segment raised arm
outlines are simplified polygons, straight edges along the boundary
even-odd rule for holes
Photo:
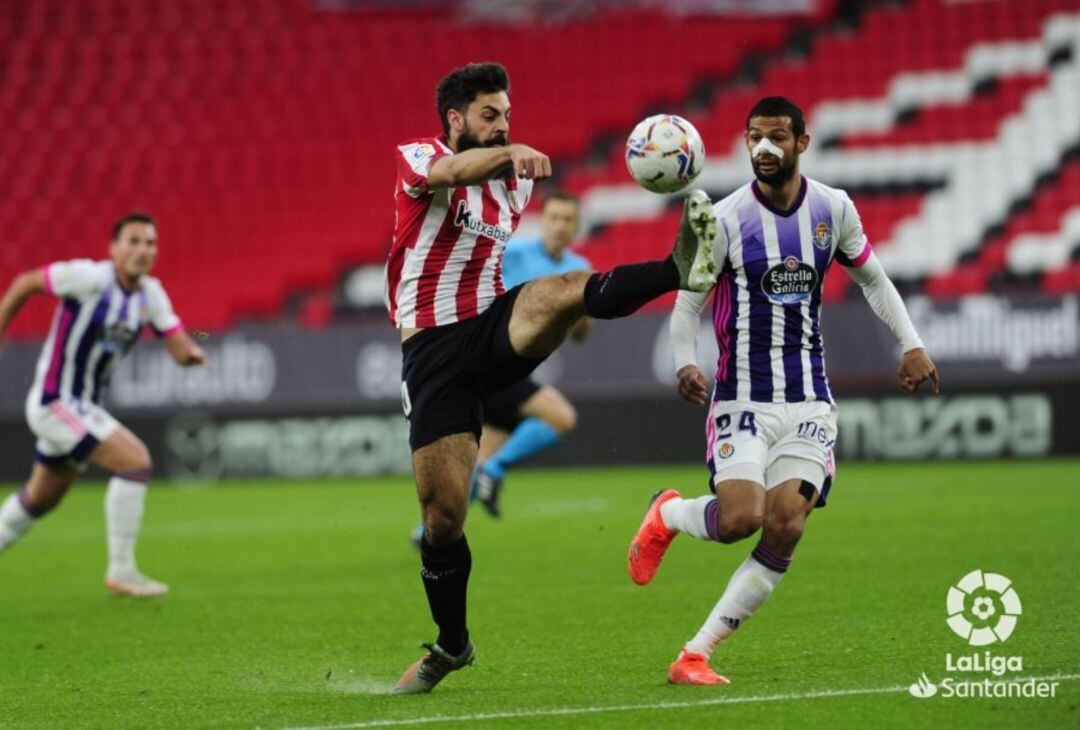
[[[689,402],[704,406],[709,398],[706,381],[697,364],[697,337],[699,329],[700,315],[706,305],[708,293],[679,291],[671,318],[670,335],[678,384],[677,390],[680,397]]]
[[[16,277],[9,286],[0,302],[0,339],[2,339],[10,323],[24,305],[34,294],[46,292],[48,288],[45,268],[25,272]]]
[[[546,155],[521,143],[496,147],[476,148],[438,158],[432,165],[427,176],[427,186],[428,190],[448,187],[476,185],[491,179],[511,169],[518,177],[540,181],[551,176],[551,163]]]

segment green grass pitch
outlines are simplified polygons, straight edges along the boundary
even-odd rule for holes
[[[1080,502],[1080,461],[894,465],[843,465],[829,508],[814,513],[791,571],[768,603],[714,658],[714,665],[733,680],[731,687],[674,687],[666,684],[666,667],[713,606],[733,568],[749,554],[753,541],[725,546],[678,538],[653,584],[642,589],[627,579],[624,551],[652,492],[663,486],[698,495],[704,487],[703,469],[682,467],[586,470],[522,471],[508,480],[504,519],[496,522],[478,510],[469,520],[474,560],[470,599],[471,628],[479,653],[475,667],[451,675],[431,696],[395,697],[385,693],[433,634],[418,575],[418,558],[406,539],[418,513],[408,479],[228,482],[212,486],[153,486],[139,557],[142,568],[173,586],[168,598],[144,603],[106,598],[101,584],[104,561],[101,485],[80,487],[24,541],[0,558],[0,727],[373,727],[427,721],[437,727],[973,727],[1080,727],[1080,680],[1063,679],[1055,699],[915,699],[905,691],[878,691],[911,684],[923,671],[935,682],[944,676],[945,655],[973,653],[944,623],[948,586],[976,567],[1011,577],[1024,605],[1013,637],[993,652],[1024,657],[1023,675],[1075,675],[1080,671],[1080,545],[1074,528]]]

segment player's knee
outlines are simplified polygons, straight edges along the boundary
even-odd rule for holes
[[[149,451],[145,445],[140,442],[132,448],[129,456],[125,461],[123,468],[117,471],[114,475],[134,481],[149,482],[153,469],[153,462]]]
[[[450,500],[433,500],[422,504],[424,528],[428,541],[434,545],[447,544],[454,541],[462,534],[468,504],[460,505]]]
[[[793,550],[803,535],[805,521],[802,515],[775,514],[767,517],[764,527],[764,535],[769,546],[788,554]]]
[[[564,285],[572,290],[584,286],[595,272],[587,270],[578,270],[564,273],[559,276]]]
[[[567,319],[568,325],[585,314],[584,293],[585,287],[593,273],[589,271],[573,271],[564,273],[558,276],[559,286],[554,294],[552,303],[555,309],[561,312]]]
[[[425,535],[429,543],[435,546],[450,544],[460,537],[463,531],[464,519],[464,513],[460,513],[456,510],[439,509],[427,509],[424,514],[424,525]]]
[[[718,535],[719,541],[723,543],[733,543],[744,539],[756,533],[763,525],[764,515],[758,511],[740,510],[732,510],[727,513],[721,509],[717,519]]]
[[[35,518],[43,517],[57,507],[66,494],[71,484],[70,480],[61,480],[42,482],[25,487],[19,494],[19,500],[26,511]]]
[[[26,512],[36,519],[44,516],[57,507],[66,492],[66,488],[55,492],[47,493],[40,493],[32,495],[25,494],[21,500],[22,505]]]
[[[566,403],[552,414],[549,423],[560,435],[564,437],[568,435],[576,428],[578,416],[576,409],[570,403]]]

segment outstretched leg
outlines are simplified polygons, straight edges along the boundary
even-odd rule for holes
[[[577,271],[536,280],[525,285],[515,303],[510,323],[510,341],[515,353],[524,358],[543,359],[553,353],[582,316],[606,319],[628,316],[649,301],[677,289],[708,291],[715,281],[717,266],[713,259],[713,245],[716,235],[716,223],[708,197],[702,191],[691,191],[684,204],[683,216],[672,254],[663,260],[618,266],[606,273]]]

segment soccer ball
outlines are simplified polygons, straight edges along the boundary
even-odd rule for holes
[[[686,120],[678,116],[662,114],[646,118],[635,127],[628,138],[626,148],[626,161],[630,173],[637,183],[650,192],[665,194],[676,192],[686,187],[699,175],[705,160],[704,145],[696,129]]]

